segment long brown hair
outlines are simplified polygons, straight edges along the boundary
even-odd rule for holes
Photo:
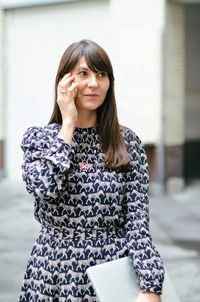
[[[102,105],[97,110],[97,127],[105,157],[105,167],[110,168],[124,168],[128,166],[130,161],[130,157],[127,151],[125,142],[120,130],[120,126],[118,121],[116,103],[114,89],[114,78],[112,65],[108,56],[104,49],[94,42],[93,41],[84,39],[79,42],[73,43],[67,48],[62,57],[57,72],[55,84],[55,99],[53,112],[49,122],[49,124],[54,123],[62,124],[62,116],[57,101],[57,86],[62,77],[67,73],[69,73],[77,63],[81,56],[84,56],[89,67],[93,72],[103,71],[107,73],[109,78],[110,84],[106,97]]]

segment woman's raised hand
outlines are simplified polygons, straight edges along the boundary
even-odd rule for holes
[[[63,123],[74,123],[77,121],[78,117],[77,109],[76,108],[74,96],[75,96],[78,85],[79,84],[73,82],[75,78],[71,73],[67,73],[59,82],[57,88],[57,102],[61,112],[62,118]]]
[[[140,292],[135,302],[162,302],[161,297],[161,296],[155,293],[145,292],[146,293]]]

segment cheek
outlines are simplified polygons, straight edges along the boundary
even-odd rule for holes
[[[78,90],[81,92],[82,91],[84,87],[84,83],[83,82],[79,82],[78,86]]]
[[[105,90],[105,97],[106,97],[108,90],[110,86],[111,85],[108,85]]]
[[[105,84],[105,90],[104,88],[105,94],[106,95],[110,86],[110,84],[109,79]]]
[[[85,87],[83,83],[79,83],[78,87],[77,91],[78,89],[77,96],[78,98],[82,98],[83,94],[85,90]]]

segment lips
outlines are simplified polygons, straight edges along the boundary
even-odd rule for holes
[[[85,96],[92,97],[97,97],[99,95],[95,94],[85,94]]]

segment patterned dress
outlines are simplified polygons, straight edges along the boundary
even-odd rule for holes
[[[19,301],[24,302],[94,302],[98,301],[91,283],[86,273],[86,269],[90,266],[123,257],[129,255],[132,260],[132,264],[138,276],[141,290],[161,293],[164,276],[164,270],[162,261],[157,251],[153,245],[149,230],[148,195],[148,170],[146,156],[140,140],[137,135],[128,129],[121,126],[122,135],[124,136],[128,151],[131,155],[131,166],[125,171],[108,169],[103,166],[105,158],[96,127],[74,129],[72,145],[70,146],[57,136],[61,126],[54,123],[44,127],[30,127],[24,134],[21,146],[24,152],[23,176],[28,192],[35,197],[34,211],[35,217],[41,224],[41,230],[32,251],[27,267]],[[85,159],[88,163],[87,168],[81,166]]]

